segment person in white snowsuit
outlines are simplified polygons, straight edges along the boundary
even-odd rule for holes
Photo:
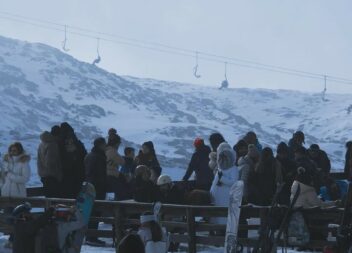
[[[26,188],[26,184],[30,178],[30,165],[29,167],[30,156],[25,153],[23,146],[19,143],[14,143],[9,147],[8,154],[5,155],[3,163],[4,182],[1,189],[1,196],[10,197],[27,197]]]
[[[236,155],[234,151],[228,143],[224,142],[220,144],[217,150],[217,160],[218,170],[213,181],[212,186],[210,191],[211,193],[212,201],[215,206],[224,206],[229,207],[229,195],[231,187],[238,179],[238,169],[235,164],[236,160]],[[212,222],[219,224],[226,224],[228,218],[217,217],[219,218],[213,218]]]
[[[151,213],[146,213],[142,215],[141,214],[140,220],[141,226],[138,231],[138,234],[142,240],[145,246],[145,253],[167,253],[169,244],[168,241],[168,237],[165,229],[160,226],[155,215]]]

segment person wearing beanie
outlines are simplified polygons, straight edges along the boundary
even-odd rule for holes
[[[96,200],[105,200],[106,196],[107,188],[107,161],[105,153],[106,146],[106,142],[104,138],[100,137],[94,140],[94,145],[90,153],[86,157],[84,161],[85,165],[86,181],[94,185],[96,192]],[[86,241],[88,245],[99,246],[104,246],[105,244],[104,242],[95,237],[87,237]],[[98,229],[98,222],[90,222],[87,228],[94,229]],[[100,216],[100,213],[96,212],[97,213],[91,214],[94,216]]]
[[[185,174],[183,178],[184,181],[188,181],[194,171],[195,175],[195,187],[196,189],[209,191],[214,177],[213,171],[209,168],[209,155],[211,151],[209,146],[204,144],[204,140],[200,138],[196,138],[193,144],[195,149],[195,151],[192,156],[192,157]]]
[[[135,158],[137,166],[141,165],[145,165],[146,166],[151,170],[152,174],[151,176],[153,181],[156,182],[156,181],[161,174],[162,170],[162,169],[158,160],[156,154],[153,142],[152,141],[148,141],[144,143],[143,143],[140,151],[136,158]]]
[[[253,173],[256,166],[259,160],[260,156],[260,154],[258,150],[254,144],[249,144],[247,150],[248,148],[248,150],[247,154],[243,157],[240,158],[238,162],[239,174],[239,180],[242,180],[244,183],[243,196],[244,202],[247,202],[248,194],[248,179],[250,174]]]
[[[210,193],[211,193],[212,201],[215,206],[224,206],[228,207],[229,205],[230,191],[231,187],[238,179],[238,170],[235,164],[236,160],[236,154],[231,146],[228,143],[224,142],[218,146],[217,153],[217,164],[218,170],[214,178],[211,188]],[[227,218],[218,217],[216,218],[212,218],[216,224],[227,224]]]
[[[291,187],[296,176],[297,170],[297,166],[294,160],[290,159],[289,154],[289,148],[287,144],[283,142],[281,142],[277,147],[277,152],[276,159],[280,162],[282,171],[283,181],[285,184],[281,192],[280,197],[279,203],[288,205],[290,202]]]
[[[311,174],[303,167],[299,167],[297,170],[297,176],[294,182],[293,183],[291,190],[291,200],[292,200],[299,187],[300,189],[300,193],[294,206],[296,208],[302,208],[323,207],[328,207],[336,205],[339,202],[333,201],[327,201],[325,202],[320,199],[319,198],[314,187],[313,186],[313,179]]]
[[[114,200],[124,200],[130,198],[131,196],[127,181],[127,180],[123,174],[119,172],[120,168],[125,165],[125,161],[123,157],[119,154],[118,150],[121,143],[121,138],[117,133],[115,129],[110,129],[108,133],[109,133],[107,146],[105,152],[107,160],[107,186],[109,192],[114,192]]]

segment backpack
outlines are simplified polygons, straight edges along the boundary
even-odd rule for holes
[[[306,224],[302,213],[298,211],[295,211],[292,215],[289,223],[288,230],[288,244],[292,246],[303,246],[307,244],[310,240],[310,236],[308,228]]]

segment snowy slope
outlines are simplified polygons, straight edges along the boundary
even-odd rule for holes
[[[207,137],[212,131],[221,131],[232,145],[247,131],[254,130],[263,144],[273,147],[282,140],[287,141],[295,130],[300,129],[307,133],[307,145],[318,141],[330,154],[335,169],[341,169],[345,142],[349,138],[352,115],[348,115],[346,109],[351,103],[351,95],[328,95],[328,102],[322,102],[320,94],[308,94],[292,91],[284,91],[237,89],[220,90],[208,87],[200,87],[195,85],[119,76],[105,71],[95,66],[80,61],[54,48],[41,44],[33,44],[0,37],[0,112],[2,116],[0,127],[0,152],[5,152],[8,144],[15,140],[20,140],[34,157],[33,164],[35,164],[35,155],[40,132],[59,122],[66,121],[72,123],[80,137],[90,148],[93,137],[105,134],[110,127],[115,127],[128,145],[136,146],[147,140],[154,141],[163,167],[184,169],[192,151],[192,139],[197,136]],[[33,182],[37,181],[34,173]]]

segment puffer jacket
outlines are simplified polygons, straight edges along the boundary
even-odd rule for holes
[[[6,155],[4,159],[4,166],[5,176],[4,183],[1,189],[2,196],[11,197],[27,197],[26,190],[26,184],[30,178],[30,165],[29,167],[30,156],[26,154],[23,154],[18,156],[12,156]]]
[[[300,186],[300,193],[294,206],[294,207],[298,208],[299,207],[305,208],[320,207],[327,207],[334,206],[336,202],[328,201],[322,201],[318,196],[314,187],[301,183],[300,182],[295,180],[293,183],[291,190],[291,202],[293,198],[296,192],[297,192],[298,186]]]
[[[62,163],[61,161],[59,147],[56,138],[48,132],[46,131],[40,135],[41,142],[38,148],[38,157],[37,162],[38,174],[41,178],[52,177],[56,179],[60,182],[63,176],[62,167]]]
[[[108,146],[106,149],[105,153],[107,160],[107,176],[112,176],[118,178],[120,174],[119,171],[119,167],[124,165],[125,164],[125,160],[124,159],[118,152],[114,147]]]

